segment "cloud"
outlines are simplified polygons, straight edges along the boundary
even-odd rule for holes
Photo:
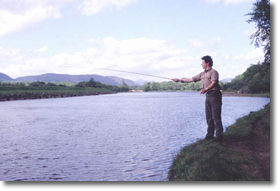
[[[249,40],[251,38],[252,34],[254,34],[255,33],[257,29],[255,27],[251,26],[249,27],[251,28],[249,28],[243,32],[244,36],[246,36]]]
[[[72,53],[62,52],[54,55],[44,54],[37,50],[46,51],[47,47],[42,47],[31,52],[15,49],[0,48],[0,62],[1,72],[5,73],[13,77],[17,77],[27,75],[36,75],[46,73],[83,74],[98,74],[108,76],[117,76],[132,79],[132,80],[143,79],[151,81],[160,81],[160,79],[155,78],[115,72],[100,70],[100,68],[107,68],[163,76],[171,78],[178,77],[191,77],[202,71],[201,64],[201,56],[205,53],[210,54],[214,60],[214,67],[219,71],[221,79],[232,78],[244,72],[251,64],[255,64],[263,59],[263,53],[262,49],[253,49],[249,52],[245,52],[239,55],[231,54],[224,55],[218,50],[210,52],[200,47],[194,48],[190,45],[186,48],[179,48],[172,44],[164,40],[152,39],[146,37],[132,38],[134,39],[119,40],[113,37],[107,37],[102,39],[90,39],[90,44],[88,48],[82,51],[70,52]],[[209,39],[208,43],[220,43],[219,38]]]
[[[217,59],[218,65],[216,65],[220,71],[221,76],[223,76],[223,79],[228,78],[232,78],[243,73],[249,66],[253,64],[257,64],[258,62],[262,62],[264,58],[264,54],[262,49],[260,48],[256,48],[242,54],[236,55],[228,54],[230,55],[216,55]]]
[[[136,0],[84,0],[82,4],[81,4],[79,8],[83,15],[87,15],[87,16],[96,14],[103,10],[103,9],[110,8],[120,8],[125,7],[129,5],[135,1]]]
[[[14,0],[6,1],[0,0],[0,36],[23,29],[31,25],[50,18],[57,18],[61,17],[61,13],[59,9],[59,4],[54,1],[48,0],[39,1],[31,0],[20,0],[18,1]]]
[[[36,50],[36,52],[41,53],[45,52],[49,49],[48,48],[47,46],[44,46],[40,47],[40,48]]]
[[[2,72],[12,76],[32,75],[51,72],[57,73],[80,74],[85,74],[92,73],[104,75],[117,75],[133,79],[139,79],[143,76],[127,75],[99,70],[101,68],[108,68],[132,71],[133,72],[156,74],[160,75],[165,74],[171,77],[175,75],[174,70],[176,70],[176,75],[184,76],[187,73],[183,70],[186,66],[186,63],[191,64],[193,58],[187,54],[188,50],[175,47],[175,46],[163,40],[156,40],[145,37],[123,40],[118,40],[112,37],[108,37],[98,40],[90,39],[95,43],[83,51],[79,51],[72,53],[61,53],[50,56],[50,55],[39,54],[38,50],[44,50],[47,48],[43,47],[34,51],[34,54],[30,53],[26,54],[20,51],[16,53],[19,58],[15,63],[12,56],[4,56],[0,54],[0,60],[7,64],[2,66]],[[4,48],[1,52],[5,52]]]
[[[222,43],[223,42],[223,38],[221,37],[214,37],[216,38],[212,38],[207,40],[191,39],[190,39],[186,42],[191,46],[195,48],[204,48],[214,46],[216,46]]]
[[[79,9],[83,15],[93,15],[98,13],[104,9],[111,8],[115,8],[119,9],[127,6],[136,1],[137,0],[85,0],[81,2],[77,0],[58,0],[60,1],[52,0],[8,0],[0,0],[0,37],[10,33],[18,31],[29,27],[44,20],[49,19],[56,19],[62,17],[61,9],[64,5],[72,3],[80,4]]]
[[[4,0],[0,0],[0,36],[1,36],[24,29],[36,23],[43,21],[47,19],[56,19],[62,16],[61,10],[60,10],[63,5],[67,3],[73,2],[76,0],[58,0],[60,1],[52,0],[9,0],[10,1]]]
[[[254,2],[254,0],[205,0],[205,2],[210,3],[223,3],[227,5],[230,4],[236,4],[241,3]]]

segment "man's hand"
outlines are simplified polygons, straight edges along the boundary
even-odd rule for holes
[[[202,94],[204,94],[208,91],[206,89],[202,89],[200,92]]]
[[[180,82],[182,80],[175,78],[171,80],[175,82]]]

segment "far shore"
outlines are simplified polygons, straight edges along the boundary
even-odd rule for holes
[[[110,94],[114,94],[117,92],[92,92],[88,93],[85,93],[81,94],[75,93],[77,94],[51,94],[45,93],[39,94],[35,94],[21,95],[23,94],[8,96],[8,95],[0,97],[0,102],[8,101],[25,100],[42,99],[49,99],[58,98],[75,97],[88,96],[99,95]]]
[[[23,100],[40,99],[60,98],[69,97],[89,96],[94,95],[110,94],[114,94],[118,92],[114,92],[110,91],[111,92],[95,92],[85,93],[63,94],[53,94],[45,93],[37,94],[31,93],[14,95],[8,96],[10,95],[0,96],[0,102],[5,101]],[[222,92],[222,95],[225,97],[270,97],[270,93],[254,94],[242,93],[230,92]],[[140,92],[144,92],[142,91],[130,91],[131,93]],[[169,91],[162,91],[165,92],[171,92]]]
[[[222,92],[222,95],[225,97],[270,97],[270,93],[258,93],[256,94],[244,93],[228,92]]]

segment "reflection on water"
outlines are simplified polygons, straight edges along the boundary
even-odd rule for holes
[[[109,95],[49,99],[0,102],[0,180],[10,181],[14,180],[43,181],[47,180],[52,181],[78,181],[163,181],[167,180],[168,169],[179,150],[184,146],[204,137],[206,130],[206,124],[204,114],[204,96],[196,92],[178,93],[124,93]],[[269,102],[269,98],[224,97],[222,118],[224,126],[230,125],[238,118],[261,108]]]

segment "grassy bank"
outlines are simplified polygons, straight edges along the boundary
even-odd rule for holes
[[[116,92],[106,88],[85,87],[67,86],[59,86],[57,85],[53,86],[47,85],[43,85],[45,86],[16,86],[0,87],[0,101],[18,100],[29,99],[51,98],[66,97],[78,96],[93,95],[103,94],[116,93]]]
[[[257,112],[252,112],[248,115],[237,120],[236,123],[228,127],[224,135],[224,141],[221,143],[218,142],[201,140],[185,147],[181,151],[174,160],[172,165],[170,168],[168,177],[170,181],[270,181],[270,103],[265,108]]]
[[[222,92],[223,96],[230,97],[230,96],[235,97],[235,96],[240,97],[270,97],[270,93],[269,92],[265,93],[256,93],[252,94],[246,93],[240,93],[225,91]]]

